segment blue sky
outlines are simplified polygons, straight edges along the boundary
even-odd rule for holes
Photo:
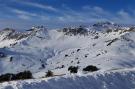
[[[44,25],[48,27],[49,28],[53,28],[67,26],[84,24],[88,24],[100,21],[110,21],[119,23],[130,24],[134,24],[135,22],[135,0],[0,0],[0,29],[7,27],[17,28],[22,29],[30,28],[31,26],[38,25]]]

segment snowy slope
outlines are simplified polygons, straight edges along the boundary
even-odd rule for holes
[[[110,76],[110,78],[114,77],[120,81],[122,81],[117,78],[117,73],[110,74],[106,73],[102,76],[102,72],[112,70],[128,68],[134,68],[135,66],[135,33],[135,29],[131,27],[120,27],[113,23],[99,23],[91,27],[83,27],[71,28],[52,30],[48,30],[43,27],[33,27],[33,28],[22,33],[16,31],[12,29],[7,29],[0,31],[0,54],[4,54],[6,56],[0,57],[0,74],[11,73],[16,73],[21,72],[25,70],[30,70],[33,74],[34,78],[38,78],[44,77],[47,71],[50,70],[55,74],[53,75],[70,75],[68,68],[71,66],[78,66],[79,68],[79,73],[81,73],[81,77],[76,80],[70,78],[62,80],[61,81],[61,77],[57,80],[57,78],[55,82],[55,79],[51,79],[51,84],[55,83],[57,88],[57,83],[62,82],[60,81],[68,82],[68,80],[71,80],[71,82],[80,81],[84,82],[86,78],[87,79],[96,78],[99,82],[95,81],[89,82],[91,81],[85,81],[92,84],[94,83],[103,85],[101,82],[102,80],[99,76],[99,80],[94,76],[82,76],[84,75],[82,71],[83,68],[89,65],[93,65],[98,67],[100,69],[101,75],[100,75],[106,83],[108,86],[110,79],[106,79],[107,76]],[[126,71],[124,75],[118,72],[118,76],[122,77],[123,78],[133,74],[134,76],[134,71]],[[34,81],[36,80],[29,80],[31,81],[30,86],[34,84],[35,84],[35,88],[36,87],[43,83],[42,82],[41,79],[39,79],[39,84],[36,85]],[[27,82],[23,81],[16,82],[14,83],[20,84],[20,82],[22,83],[21,86],[26,86]],[[52,87],[53,86],[47,85],[49,83],[45,81],[43,81],[44,85],[43,86],[49,86],[48,89]],[[71,87],[75,88],[80,86],[73,87],[73,86],[66,85],[64,86]],[[93,87],[91,87],[91,89],[96,89]],[[128,89],[129,86],[127,84],[127,89]],[[125,80],[126,83],[129,80]],[[83,88],[86,85],[82,85]],[[87,86],[86,89],[90,89]],[[14,86],[20,86],[18,85],[14,84],[16,85]],[[123,88],[119,88],[117,89],[121,89]],[[133,83],[133,81],[130,82]],[[59,86],[58,89],[60,89]],[[24,89],[26,88],[21,88]],[[30,89],[32,88],[27,88]],[[107,88],[102,88],[105,89]]]
[[[135,62],[134,57],[135,57],[134,36],[135,36],[134,29],[132,30],[128,28],[122,29],[124,28],[118,29],[120,30],[113,28],[111,32],[104,31],[100,31],[90,30],[87,35],[79,34],[73,35],[72,36],[73,32],[71,32],[66,35],[65,32],[54,30],[49,30],[49,31],[42,27],[43,28],[39,27],[37,28],[33,28],[27,32],[25,33],[19,33],[19,34],[23,34],[27,35],[19,39],[16,39],[20,36],[14,37],[14,34],[18,34],[17,32],[12,31],[1,31],[5,34],[1,37],[1,39],[6,38],[6,39],[0,41],[0,52],[6,53],[6,57],[1,58],[0,62],[1,66],[0,72],[1,74],[8,73],[13,73],[20,72],[25,70],[29,70],[33,72],[36,76],[36,73],[40,72],[44,75],[46,71],[51,70],[57,73],[65,74],[69,72],[67,70],[69,66],[79,66],[79,70],[81,71],[82,69],[88,65],[94,65],[103,70],[113,69],[117,68],[134,67]],[[12,32],[12,35],[9,35],[9,32],[11,33]],[[64,65],[64,68],[61,68],[62,65]],[[10,38],[13,34],[12,40],[11,38]],[[106,30],[106,25],[105,28]]]
[[[133,69],[121,69],[123,70],[119,70],[107,72],[98,72],[85,75],[79,75],[81,76],[76,75],[72,75],[72,76],[67,75],[62,77],[58,77],[42,79],[27,80],[23,81],[16,81],[1,83],[0,85],[0,89],[134,89],[135,87],[135,70]]]

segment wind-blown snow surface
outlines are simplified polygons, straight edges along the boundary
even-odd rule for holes
[[[34,78],[39,78],[44,77],[47,71],[50,70],[54,73],[54,75],[66,75],[70,74],[68,70],[69,66],[78,66],[79,68],[78,72],[82,72],[83,68],[89,65],[93,65],[98,67],[101,71],[106,71],[127,68],[134,68],[135,66],[135,30],[134,28],[126,27],[122,27],[118,28],[111,26],[107,27],[107,25],[103,26],[103,28],[100,24],[100,28],[99,26],[95,27],[85,28],[83,29],[84,31],[78,31],[78,33],[73,31],[66,32],[58,30],[47,30],[43,28],[34,28],[24,33],[14,32],[16,31],[8,29],[1,31],[0,32],[0,54],[5,53],[5,57],[0,55],[0,74],[11,73],[16,73],[21,72],[25,70],[30,70],[33,74]],[[88,77],[84,76],[80,77],[74,77],[78,80],[75,80],[71,78],[62,78],[62,80],[60,76],[58,80],[53,79],[49,80],[52,83],[43,81],[44,85],[42,86],[47,86],[49,87],[47,88],[54,87],[48,84],[56,84],[56,89],[58,85],[60,85],[59,80],[62,84],[63,81],[67,82],[69,81],[73,82],[77,82],[81,81],[85,82],[85,79],[91,80],[91,78],[95,78],[96,79],[91,81],[93,82],[87,81],[90,82],[92,86],[93,85],[101,87],[103,86],[103,83],[99,83],[103,80],[99,78],[99,81],[92,75],[93,77],[88,76]],[[111,78],[114,77],[120,81],[121,81],[121,78],[127,77],[131,74],[132,75],[133,74],[134,76],[134,72],[128,72],[130,73],[126,72],[124,76],[120,73],[118,73],[122,77],[116,77],[117,73],[100,75],[108,83],[104,83],[109,87],[110,79],[107,79],[109,75]],[[42,85],[42,82],[36,83],[35,80],[29,80],[34,82],[30,84],[34,85],[38,87],[38,86]],[[23,82],[24,82],[25,86],[29,86],[29,84],[25,83],[25,81],[21,81],[23,87]],[[66,83],[68,84],[64,86],[76,88],[73,86],[70,86],[70,83]],[[82,84],[82,87],[89,86],[86,82],[86,86]],[[132,80],[130,84],[134,84]],[[87,87],[83,89],[91,89]],[[99,30],[102,27],[103,31]],[[98,31],[94,30],[98,28]],[[87,34],[85,34],[86,30],[87,30]],[[129,80],[125,80],[126,83]],[[131,89],[132,87],[130,88],[125,88],[127,89]],[[16,82],[19,84],[19,81]],[[80,83],[77,87],[79,87]],[[120,87],[122,87],[121,84]],[[129,87],[128,84],[127,87]],[[60,89],[59,86],[58,89]],[[79,88],[82,89],[84,88]],[[103,88],[98,88],[101,89]]]
[[[75,75],[69,76],[57,77],[45,79],[36,79],[32,80],[18,81],[7,82],[0,84],[0,89],[134,89],[135,87],[135,71],[134,69],[132,70],[122,70],[118,72],[119,71],[104,72],[100,72],[92,73],[87,75],[79,76]]]

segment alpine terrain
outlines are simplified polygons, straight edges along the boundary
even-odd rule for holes
[[[135,26],[121,25],[109,22],[100,22],[89,26],[83,26],[69,27],[61,29],[55,29],[49,30],[42,26],[33,27],[30,29],[23,32],[19,32],[13,29],[9,28],[4,29],[0,31],[0,85],[0,89],[135,89]],[[32,75],[28,78],[16,77],[23,72],[28,72]],[[27,76],[27,73],[23,75]]]

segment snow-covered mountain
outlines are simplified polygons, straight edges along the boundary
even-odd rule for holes
[[[67,28],[52,30],[48,30],[42,26],[38,27],[33,27],[33,28],[22,33],[23,32],[18,32],[12,29],[7,28],[3,30],[0,31],[0,74],[11,73],[16,73],[21,72],[26,70],[30,70],[33,74],[34,78],[39,78],[44,77],[47,71],[50,70],[55,74],[53,75],[67,75],[70,77],[66,79],[68,80],[62,78],[62,79],[58,80],[56,87],[59,85],[60,82],[73,82],[77,81],[84,82],[84,79],[89,80],[86,84],[87,87],[88,83],[97,85],[96,84],[100,85],[100,81],[104,79],[107,79],[103,81],[110,81],[114,77],[112,76],[116,77],[116,80],[119,80],[118,76],[123,79],[125,77],[129,78],[128,77],[133,74],[134,76],[134,70],[130,71],[131,67],[133,69],[135,66],[135,29],[134,27],[130,27],[120,26],[116,24],[108,22],[104,22],[102,23],[97,23],[92,26],[86,27],[82,26],[73,28]],[[99,68],[100,69],[97,73],[96,75],[102,77],[98,77],[95,79],[96,77],[91,77],[88,72],[88,77],[82,75],[85,75],[82,70],[89,65],[93,65]],[[71,78],[68,69],[71,66],[78,66],[79,68],[78,72],[75,76],[82,76],[79,78],[75,78],[75,80]],[[121,72],[112,74],[107,74],[105,73],[105,76],[102,76],[103,71],[104,72],[108,72],[111,73],[108,71],[126,69],[128,68],[129,70],[125,72],[126,75],[121,74]],[[89,87],[83,88],[80,87],[80,89],[99,89],[95,87],[87,88]],[[17,89],[33,89],[35,88],[31,88],[27,87],[28,88],[14,88]],[[71,89],[78,89],[79,85],[78,87],[74,87]],[[107,88],[98,88],[101,89],[109,89]],[[93,82],[89,82],[94,78]],[[51,85],[55,79],[51,81]],[[111,82],[107,83],[106,82],[103,84],[108,84]],[[6,86],[10,88],[7,89],[13,89],[9,87],[11,86]],[[42,83],[42,81],[38,82],[39,83],[43,84]],[[58,87],[58,89],[63,89],[65,88],[60,88]],[[51,87],[47,89],[52,89]],[[98,75],[98,73],[101,74],[101,75]],[[135,86],[133,83],[132,86]],[[66,88],[64,89],[69,89],[70,88]],[[45,85],[43,86],[47,86],[49,85]],[[123,88],[119,88],[117,89],[121,89]],[[43,81],[45,82],[44,78]],[[115,87],[111,88],[114,89]],[[38,85],[35,86],[38,87]],[[31,80],[34,81],[36,80]],[[125,81],[126,82],[129,80]],[[76,82],[75,85],[77,84]],[[26,84],[22,85],[23,86]],[[45,88],[40,88],[43,89]]]

